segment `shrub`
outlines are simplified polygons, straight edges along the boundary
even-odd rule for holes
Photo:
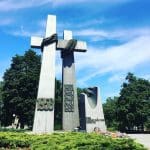
[[[26,149],[31,150],[29,149],[36,150],[107,150],[146,150],[142,145],[135,142],[131,139],[126,138],[120,139],[115,139],[106,136],[93,133],[89,134],[89,133],[62,133],[56,133],[49,135],[33,135],[25,133],[15,132],[0,132],[0,149],[4,148],[5,149]]]

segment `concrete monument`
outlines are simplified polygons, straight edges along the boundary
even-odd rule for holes
[[[62,75],[63,93],[63,130],[65,130],[70,131],[79,126],[79,113],[78,106],[77,91],[76,86],[75,69],[74,52],[85,52],[86,50],[86,42],[79,41],[75,40],[72,40],[72,32],[70,31],[65,30],[64,33],[64,40],[58,40],[57,49],[60,49],[61,51],[62,63]]]
[[[103,111],[101,101],[99,95],[98,88],[96,87],[87,89],[86,94],[81,94],[79,107],[79,111],[78,108],[77,91],[76,86],[75,69],[74,52],[86,52],[86,42],[79,41],[72,39],[72,32],[65,30],[64,33],[64,40],[57,40],[56,27],[56,16],[48,15],[46,31],[46,35],[45,38],[35,37],[31,37],[31,47],[35,48],[39,48],[43,51],[39,85],[35,113],[33,129],[33,133],[52,133],[54,130],[54,104],[55,82],[55,51],[60,49],[62,60],[62,73],[63,95],[63,130],[70,131],[79,126],[79,112],[80,114],[80,127],[88,132],[92,132],[95,128],[99,128],[101,130],[105,131],[106,129]]]
[[[92,87],[94,88],[89,88],[86,90],[86,94],[84,93],[83,92],[80,96],[79,106],[80,122],[80,126],[82,130],[86,130],[87,132],[91,132],[95,130],[100,129],[102,131],[106,131],[106,127],[105,122],[103,111],[101,100],[99,94],[99,92],[98,87]]]
[[[57,41],[56,34],[56,16],[50,15],[48,15],[46,30],[46,34],[44,39],[39,37],[32,37],[31,40],[31,47],[34,48],[38,48],[42,49],[42,60],[40,76],[39,83],[37,99],[36,104],[35,114],[34,119],[33,132],[36,133],[52,133],[54,129],[54,103],[55,83],[55,61],[56,41]]]

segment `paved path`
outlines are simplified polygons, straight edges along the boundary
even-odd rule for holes
[[[136,139],[136,141],[142,144],[147,148],[149,149],[147,150],[150,150],[150,134],[128,134],[131,138]]]

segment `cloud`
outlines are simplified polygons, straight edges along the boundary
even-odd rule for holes
[[[150,74],[143,74],[138,76],[141,78],[143,78],[150,81]]]
[[[37,31],[32,31],[34,30],[30,31],[26,31],[22,25],[19,30],[5,31],[9,34],[15,36],[25,37],[38,36],[42,36],[43,38],[44,34],[44,30],[40,29]]]
[[[106,19],[102,18],[100,19],[95,19],[88,21],[84,21],[75,25],[76,28],[82,28],[85,27],[83,28],[90,26],[103,24],[104,22],[108,22]]]
[[[86,21],[78,22],[74,27],[73,23],[74,24],[73,22],[67,22],[67,19],[65,23],[64,19],[63,22],[59,21],[58,20],[57,26],[58,32],[66,29],[72,29],[72,28],[74,29],[81,30],[82,34],[81,32],[81,36],[85,36],[90,34],[92,35],[94,31],[92,29],[91,31],[87,29],[88,30],[82,30],[80,29],[86,28],[90,26],[99,25],[104,23],[105,22],[107,21],[103,18],[99,19],[94,19],[89,21],[85,20]],[[38,27],[44,30],[46,27],[46,17],[45,19],[37,21],[37,26],[40,26]],[[80,36],[80,32],[79,31],[74,31],[77,33],[75,34]],[[97,32],[96,30],[95,32]]]
[[[119,97],[120,95],[118,91],[113,91],[115,92],[109,92],[106,94],[104,99],[103,100],[103,101],[107,99],[108,97],[108,96],[112,98],[117,97],[115,96]]]
[[[83,29],[85,30],[75,31],[75,35],[78,36],[95,36],[104,37],[108,37],[109,33],[103,30],[87,29]]]
[[[6,11],[15,10],[27,8],[36,7],[44,5],[49,3],[50,5],[52,1],[53,0],[29,0],[31,1],[23,0],[18,0],[20,1],[16,0],[1,0],[0,3],[0,11]]]
[[[70,1],[66,0],[55,0],[57,1],[51,0],[1,0],[0,3],[0,11],[3,12],[13,10],[15,10],[27,8],[37,7],[45,5],[48,5],[49,3],[49,6],[54,7],[58,6],[67,5],[78,3],[83,3],[84,5],[85,1],[87,3],[91,3],[91,0],[68,0]],[[118,0],[95,0],[94,3],[112,3],[110,4],[121,3],[130,1],[132,0],[120,0],[122,1]]]
[[[114,31],[108,30],[102,30],[94,29],[88,28],[90,29],[79,30],[81,31],[75,31],[74,35],[75,34],[77,36],[82,36],[87,37],[91,39],[91,41],[99,41],[109,39],[116,40],[114,39],[122,41],[130,40],[137,37],[142,36],[150,35],[150,28],[142,28],[128,29],[112,30]]]
[[[150,36],[143,36],[141,37],[135,38],[135,39],[119,46],[115,46],[110,48],[105,49],[93,48],[88,48],[88,52],[83,54],[84,53],[77,54],[76,52],[76,59],[77,69],[78,73],[85,72],[84,70],[89,70],[87,71],[89,72],[86,71],[86,77],[85,74],[81,75],[80,74],[80,79],[79,83],[86,84],[86,81],[90,80],[95,77],[101,75],[108,73],[123,72],[128,72],[133,69],[137,67],[139,66],[137,65],[143,64],[150,63],[150,49],[149,45],[150,41]],[[111,81],[115,78],[117,78],[118,77],[114,77]]]
[[[114,74],[108,79],[109,84],[110,83],[118,82],[123,83],[121,82],[125,81],[125,78],[127,74],[124,72],[122,72],[118,73],[118,72]],[[135,73],[137,77],[147,79],[145,80],[150,80],[150,74],[141,74]]]
[[[0,26],[4,26],[12,24],[14,21],[14,20],[10,18],[8,19],[4,18],[6,19],[2,18],[1,19]]]
[[[108,79],[109,84],[110,83],[119,82],[123,82],[125,79],[126,74],[124,73],[117,73],[113,75]]]
[[[92,3],[93,5],[93,1],[89,0],[68,0],[70,1],[66,0],[56,0],[58,1],[53,1],[53,4],[54,6],[67,5],[81,3],[85,3],[83,4],[87,3],[85,4],[89,3]],[[104,3],[111,4],[122,3],[131,1],[133,0],[94,0],[94,3]]]

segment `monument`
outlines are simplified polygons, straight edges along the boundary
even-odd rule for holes
[[[59,40],[57,39],[56,30],[56,16],[50,15],[48,15],[47,25],[46,30],[46,36],[45,38],[37,37],[32,37],[31,40],[31,47],[34,48],[38,48],[42,49],[43,54],[42,57],[42,61],[40,77],[39,84],[37,100],[34,120],[33,131],[35,133],[49,133],[53,132],[54,126],[54,103],[55,81],[55,50],[61,50],[63,65],[62,69],[63,71],[62,75],[63,91],[63,129],[66,130],[72,130],[76,127],[79,126],[79,113],[78,108],[77,91],[75,83],[76,82],[75,77],[74,52],[74,51],[81,52],[85,52],[86,50],[86,43],[81,41],[71,40],[72,38],[72,32],[70,31],[64,31],[64,40]]]
[[[86,93],[82,93],[80,96],[79,106],[80,122],[80,126],[82,130],[86,130],[88,132],[92,132],[97,129],[102,131],[106,131],[106,127],[105,122],[103,111],[101,100],[99,94],[99,92],[98,87],[94,87],[92,88],[88,88],[86,91]]]
[[[37,37],[32,37],[31,40],[31,47],[34,48],[41,48],[42,50],[42,60],[40,76],[39,83],[37,99],[36,104],[35,114],[34,119],[33,132],[36,133],[49,133],[53,132],[54,128],[54,104],[55,84],[55,61],[56,41],[56,16],[50,15],[48,15],[45,39]]]
[[[98,88],[89,88],[86,94],[81,94],[81,101],[79,107],[78,106],[77,91],[76,87],[75,68],[74,52],[86,52],[87,47],[85,42],[72,39],[72,32],[64,29],[64,39],[58,39],[56,32],[56,16],[48,15],[45,38],[37,37],[31,37],[31,48],[40,48],[42,51],[42,60],[40,76],[39,83],[37,99],[34,119],[33,132],[36,133],[52,133],[54,130],[54,112],[55,96],[54,98],[55,92],[55,56],[56,50],[61,50],[62,66],[62,81],[63,93],[62,97],[63,103],[63,130],[67,131],[71,131],[75,128],[80,126],[88,132],[92,132],[94,127],[98,127],[103,130],[106,130],[101,102],[100,101],[98,93]],[[80,124],[79,121],[79,109],[80,107]]]
[[[75,67],[74,52],[86,52],[86,42],[79,41],[75,40],[72,39],[72,32],[67,30],[65,30],[64,33],[64,41],[59,41],[58,39],[57,49],[61,49],[62,65],[62,75],[63,93],[63,130],[71,131],[75,128],[79,126],[79,115],[78,104],[77,93],[76,84],[75,71]],[[63,46],[66,45],[65,47]]]

